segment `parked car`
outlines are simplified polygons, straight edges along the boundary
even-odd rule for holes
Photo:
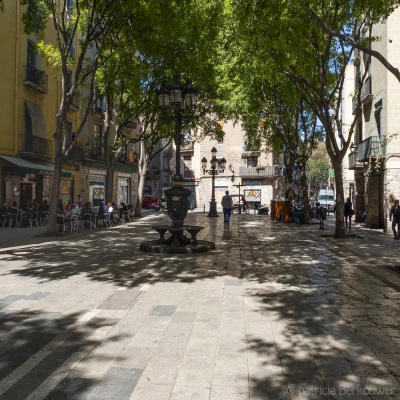
[[[145,195],[143,196],[142,207],[146,209],[153,208],[157,211],[160,209],[160,204],[158,196],[152,195]]]

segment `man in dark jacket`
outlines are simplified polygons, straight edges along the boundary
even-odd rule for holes
[[[347,229],[347,228],[351,230],[351,226],[352,210],[352,203],[349,197],[348,196],[347,200],[344,205],[344,209],[345,223],[346,224],[345,228]]]
[[[226,191],[226,194],[222,198],[221,204],[223,208],[224,218],[224,224],[225,224],[229,225],[230,221],[230,218],[232,210],[233,204],[233,200],[231,196],[229,195],[229,191]]]

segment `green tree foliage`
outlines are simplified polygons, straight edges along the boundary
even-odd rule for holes
[[[47,233],[53,235],[57,233],[57,211],[56,206],[58,198],[61,179],[62,166],[64,161],[75,145],[76,141],[69,145],[67,140],[68,124],[68,110],[78,90],[84,88],[88,92],[86,106],[82,111],[82,118],[81,123],[76,132],[78,138],[84,126],[91,108],[94,89],[94,79],[103,45],[110,29],[118,20],[121,2],[116,0],[98,0],[92,3],[85,0],[76,0],[72,3],[65,0],[20,0],[21,4],[28,6],[22,17],[26,33],[34,32],[41,37],[43,42],[40,47],[43,54],[54,68],[58,69],[58,74],[61,86],[61,99],[56,119],[56,130],[53,136],[55,145],[54,180],[50,195],[50,203],[49,222],[47,228]],[[71,54],[73,43],[78,39],[80,46],[77,57],[71,69]],[[52,35],[46,32],[55,32],[55,42]]]
[[[318,188],[322,185],[325,185],[329,177],[330,168],[329,167],[329,158],[325,146],[321,142],[314,151],[308,161],[307,166],[307,177],[309,182],[313,182]]]
[[[322,1],[302,1],[301,4],[311,18],[329,35],[337,38],[352,47],[372,56],[378,60],[400,81],[400,70],[390,63],[381,53],[371,48],[373,43],[382,39],[374,34],[374,29],[376,24],[384,23],[386,20],[400,4],[399,0],[377,0],[359,1],[349,0],[343,1],[330,2],[330,6],[336,13],[341,15],[342,20],[344,21],[342,25],[333,25],[319,15],[319,9]]]
[[[236,52],[237,68],[243,68],[243,65],[253,65],[253,71],[259,70],[262,75],[273,77],[278,74],[292,84],[310,112],[314,114],[324,130],[326,147],[334,168],[338,203],[343,204],[342,161],[350,144],[357,117],[360,113],[360,107],[358,107],[354,120],[347,132],[342,125],[341,118],[342,95],[346,68],[351,59],[353,47],[343,40],[329,35],[310,17],[301,2],[285,1],[255,1],[233,1],[234,13],[237,17],[234,38],[237,46],[240,50]],[[322,19],[335,28],[341,27],[348,22],[336,8],[331,6],[331,1],[321,1],[314,9]],[[336,218],[336,237],[342,237],[345,233],[343,219],[343,207],[339,206]],[[364,75],[360,82],[362,86],[366,76]]]

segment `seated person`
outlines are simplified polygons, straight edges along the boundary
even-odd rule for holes
[[[94,213],[92,209],[91,203],[90,202],[86,202],[84,206],[81,210],[81,214],[89,214],[94,215]]]
[[[39,209],[37,210],[41,213],[44,212],[49,212],[49,205],[47,200],[44,200],[43,202],[39,204]]]
[[[16,214],[18,213],[17,202],[14,201],[12,204],[12,205],[8,210],[9,213],[17,215]]]
[[[57,213],[60,214],[65,214],[64,204],[63,203],[62,199],[60,199],[58,200],[57,209]]]
[[[98,214],[99,217],[104,214],[108,213],[108,205],[105,205],[104,201],[101,201],[101,203],[99,207]]]
[[[120,215],[119,215],[121,219],[123,217],[124,213],[124,212],[128,211],[128,207],[127,206],[124,202],[120,202],[120,207],[119,211]]]
[[[9,208],[8,206],[8,202],[6,201],[4,201],[2,206],[0,210],[0,213],[4,213],[8,212]]]
[[[94,225],[95,223],[95,214],[92,209],[92,205],[90,202],[86,202],[84,205],[84,206],[80,211],[82,218],[83,221],[91,221],[91,224]],[[87,227],[87,225],[84,226]]]
[[[76,204],[71,210],[71,214],[74,215],[79,215],[81,214],[81,210],[78,204]]]
[[[99,207],[98,214],[99,226],[101,221],[105,219],[105,216],[108,212],[108,205],[105,204],[104,201],[101,201],[101,203]]]

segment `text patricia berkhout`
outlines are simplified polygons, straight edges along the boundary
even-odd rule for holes
[[[354,387],[339,387],[323,386],[305,387],[294,385],[288,385],[288,393],[296,395],[325,395],[342,395],[353,396],[351,395],[383,396],[394,395],[395,391],[395,388],[387,387],[383,387],[375,388],[358,386]]]

